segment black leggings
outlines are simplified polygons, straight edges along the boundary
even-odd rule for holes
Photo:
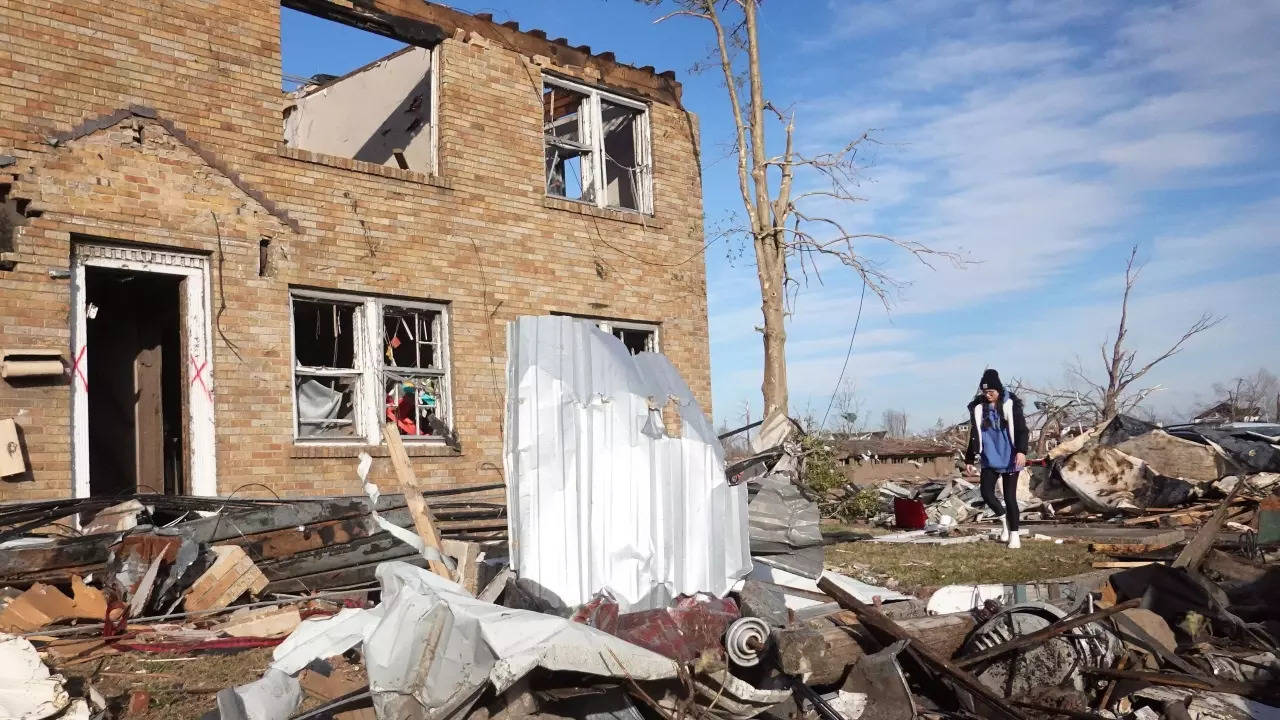
[[[1002,513],[1006,514],[1009,531],[1015,531],[1019,529],[1019,513],[1016,496],[1018,472],[1001,473],[992,468],[982,467],[980,477],[980,488],[984,502],[998,515]],[[1003,478],[1003,494],[1007,505],[1002,505],[995,493],[995,485],[997,478]]]

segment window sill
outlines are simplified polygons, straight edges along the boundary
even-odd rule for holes
[[[296,443],[291,446],[289,456],[293,458],[355,458],[364,453],[374,457],[389,457],[388,448],[384,445],[342,444],[318,444]],[[458,457],[462,455],[461,449],[438,442],[403,442],[406,453],[409,457]]]
[[[278,149],[279,156],[300,161],[395,179],[447,189],[452,189],[452,182],[438,175],[385,166],[369,162],[329,155],[281,145]]]
[[[578,214],[607,219],[659,229],[665,228],[665,223],[653,216],[635,211],[619,210],[599,207],[587,203],[555,197],[544,197],[544,207],[571,212]]]

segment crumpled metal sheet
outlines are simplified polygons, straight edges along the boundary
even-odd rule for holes
[[[672,660],[589,627],[554,616],[497,606],[474,598],[458,585],[426,570],[403,562],[386,562],[377,566],[377,576],[382,585],[382,603],[369,610],[347,609],[328,619],[303,622],[275,651],[273,664],[264,679],[235,689],[244,715],[223,715],[223,720],[286,720],[296,707],[281,715],[281,711],[297,682],[291,677],[315,659],[327,658],[362,644],[376,714],[381,718],[411,717],[438,720],[466,709],[488,683],[501,694],[534,668],[640,680],[658,680],[676,678],[677,666]]]
[[[706,592],[722,597],[751,567],[748,543],[746,488],[730,486],[724,474],[723,452],[712,426],[684,381],[665,356],[648,352],[632,356],[622,343],[590,322],[570,317],[519,317],[508,329],[508,394],[505,441],[511,563],[524,584],[550,605],[567,608],[587,603],[597,592],[606,591],[627,611],[665,607],[677,596]],[[680,428],[664,427],[662,407],[671,402],[679,419]]]

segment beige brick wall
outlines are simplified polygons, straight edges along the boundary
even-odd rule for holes
[[[544,197],[539,66],[500,45],[446,39],[440,53],[439,178],[332,166],[281,149],[279,7],[259,0],[166,3],[76,0],[52,4],[0,3],[0,153],[18,155],[18,164],[0,170],[0,181],[37,211],[15,237],[14,269],[0,272],[0,347],[58,348],[70,360],[70,281],[49,273],[68,269],[74,238],[85,236],[207,253],[213,270],[211,306],[220,315],[214,335],[214,385],[219,493],[260,482],[282,495],[356,493],[354,449],[318,451],[293,442],[288,290],[298,286],[447,302],[450,308],[452,399],[461,452],[414,459],[418,475],[432,485],[500,480],[506,322],[520,314],[563,312],[661,323],[661,344],[709,412],[710,389],[701,198],[694,119],[677,107],[651,102],[655,216],[599,212]],[[67,383],[0,383],[0,417],[16,417],[23,430],[33,472],[0,483],[0,501],[60,497],[72,494],[70,390]],[[153,107],[158,119],[131,118],[53,147],[47,139],[130,105]],[[258,241],[272,237],[274,276],[258,277]],[[385,457],[375,460],[374,479],[386,483],[392,475]],[[277,208],[298,226],[296,232],[269,211]],[[583,78],[575,67],[556,70]]]

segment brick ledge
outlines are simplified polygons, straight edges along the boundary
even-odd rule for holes
[[[351,171],[369,174],[447,189],[452,189],[453,185],[451,181],[436,175],[386,166],[364,161],[318,153],[281,145],[278,149],[278,155],[295,160]]]
[[[388,451],[385,445],[362,445],[358,444],[344,445],[306,444],[294,444],[289,449],[289,458],[357,458],[362,452],[374,457],[388,457]],[[408,457],[461,457],[463,453],[460,449],[438,443],[417,443],[405,442],[404,446]]]
[[[655,217],[638,212],[602,208],[582,202],[553,197],[544,197],[543,205],[547,208],[561,210],[594,217],[618,221],[630,224],[641,225],[655,229],[664,229],[666,224]]]

